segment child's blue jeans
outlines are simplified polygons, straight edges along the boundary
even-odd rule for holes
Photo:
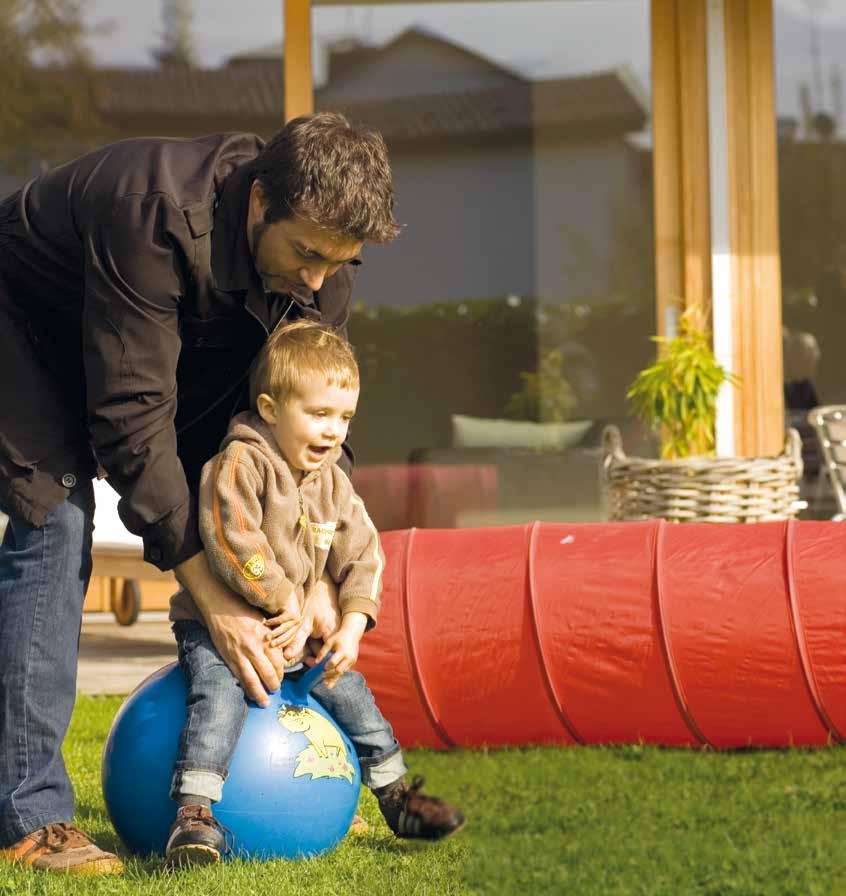
[[[179,660],[188,682],[187,719],[180,740],[170,797],[190,794],[218,801],[246,715],[247,699],[242,687],[218,653],[207,630],[197,622],[179,621],[172,626],[178,645]],[[311,695],[333,718],[349,738],[357,752],[364,784],[372,789],[386,786],[403,776],[407,770],[400,747],[387,720],[382,716],[362,675],[354,670],[342,674],[331,691],[321,681],[311,691]],[[305,670],[299,670],[287,675],[293,680]]]

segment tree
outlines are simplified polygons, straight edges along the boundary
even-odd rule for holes
[[[104,133],[104,126],[96,113],[95,74],[84,39],[87,30],[82,13],[84,0],[0,0],[0,57],[3,61],[3,76],[0,80],[0,163],[14,170],[25,171],[38,162],[50,164],[60,161],[93,144]]]
[[[192,30],[192,21],[193,17],[191,0],[164,0],[162,13],[163,25],[163,42],[161,47],[153,50],[153,56],[162,66],[181,66],[190,67],[195,64],[194,44]]]

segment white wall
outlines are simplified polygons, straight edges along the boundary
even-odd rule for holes
[[[468,298],[486,298],[508,294],[534,295],[534,237],[532,157],[528,147],[515,145],[466,148],[433,147],[428,152],[393,151],[391,155],[397,201],[396,216],[407,227],[389,247],[366,247],[354,297],[373,305],[385,304],[403,306],[440,301],[458,301]]]
[[[614,218],[627,212],[630,203],[638,201],[638,193],[632,181],[629,153],[622,136],[581,141],[539,140],[535,147],[534,160],[535,182],[536,283],[539,296],[545,301],[554,302],[607,296],[611,287],[611,264],[620,223]]]
[[[392,151],[398,218],[407,227],[399,238],[387,247],[366,247],[354,297],[371,305],[406,305],[508,295],[535,296],[550,302],[605,299],[611,289],[612,265],[621,235],[642,215],[643,189],[638,185],[634,153],[620,137],[578,141],[563,140],[471,148],[433,148],[428,152]],[[621,214],[633,216],[626,222],[619,220]]]

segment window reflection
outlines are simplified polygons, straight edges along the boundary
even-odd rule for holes
[[[630,419],[624,393],[636,374],[654,356],[654,271],[647,0],[579,2],[314,7],[316,108],[337,109],[386,135],[394,168],[398,218],[407,226],[394,245],[368,248],[359,275],[350,331],[362,365],[363,395],[353,437],[359,462],[355,480],[380,527],[502,524],[537,519],[598,519],[601,515],[598,467],[601,428],[611,420],[622,427],[629,453],[654,453],[654,445]],[[54,3],[64,29],[62,47],[26,45],[14,108],[26,110],[27,139],[8,140],[0,150],[4,193],[38,170],[110,140],[151,134],[187,137],[223,131],[250,131],[269,137],[282,123],[281,13],[278,2],[259,2],[248,19],[220,0],[147,4],[92,0],[88,4]]]
[[[840,342],[846,327],[846,137],[844,128],[842,51],[846,43],[846,12],[838,2],[799,3],[794,0],[779,0],[775,6],[775,49],[778,127],[780,244],[781,248],[785,409],[788,422],[801,430],[805,465],[804,492],[811,505],[807,515],[825,519],[833,514],[833,497],[821,473],[818,440],[807,420],[808,411],[815,406],[846,403],[846,387]]]
[[[588,3],[541,10],[537,4],[496,4],[497,13],[513,13],[511,54],[488,28],[489,40],[466,31],[461,14],[439,7],[371,8],[367,20],[356,6],[334,16],[366,31],[331,44],[323,61],[324,85],[315,95],[318,108],[338,108],[381,131],[389,142],[403,235],[391,246],[368,249],[359,277],[351,333],[363,363],[363,396],[355,433],[358,456],[380,481],[396,482],[389,500],[373,488],[373,513],[395,522],[391,509],[405,502],[407,524],[447,526],[514,523],[534,519],[598,519],[601,515],[598,466],[600,433],[610,419],[623,424],[631,452],[655,450],[629,419],[624,393],[635,374],[653,356],[654,298],[651,149],[645,36],[633,58],[628,45],[604,60],[564,60],[551,48],[547,60],[520,66],[518,47],[552,21],[563,35],[569,16],[594,14],[592,26],[581,29],[583,41],[609,20],[609,4]],[[621,6],[648,32],[647,4],[633,3]],[[329,11],[317,11],[315,28],[330,31]],[[386,15],[392,16],[393,34],[382,30]],[[356,484],[371,492],[361,470]],[[570,28],[568,46],[578,40]]]

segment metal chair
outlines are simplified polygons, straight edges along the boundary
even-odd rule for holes
[[[837,506],[838,511],[831,519],[838,522],[846,520],[846,446],[846,405],[829,405],[813,408],[808,412],[807,419],[815,430],[822,452],[822,468],[828,477]]]

